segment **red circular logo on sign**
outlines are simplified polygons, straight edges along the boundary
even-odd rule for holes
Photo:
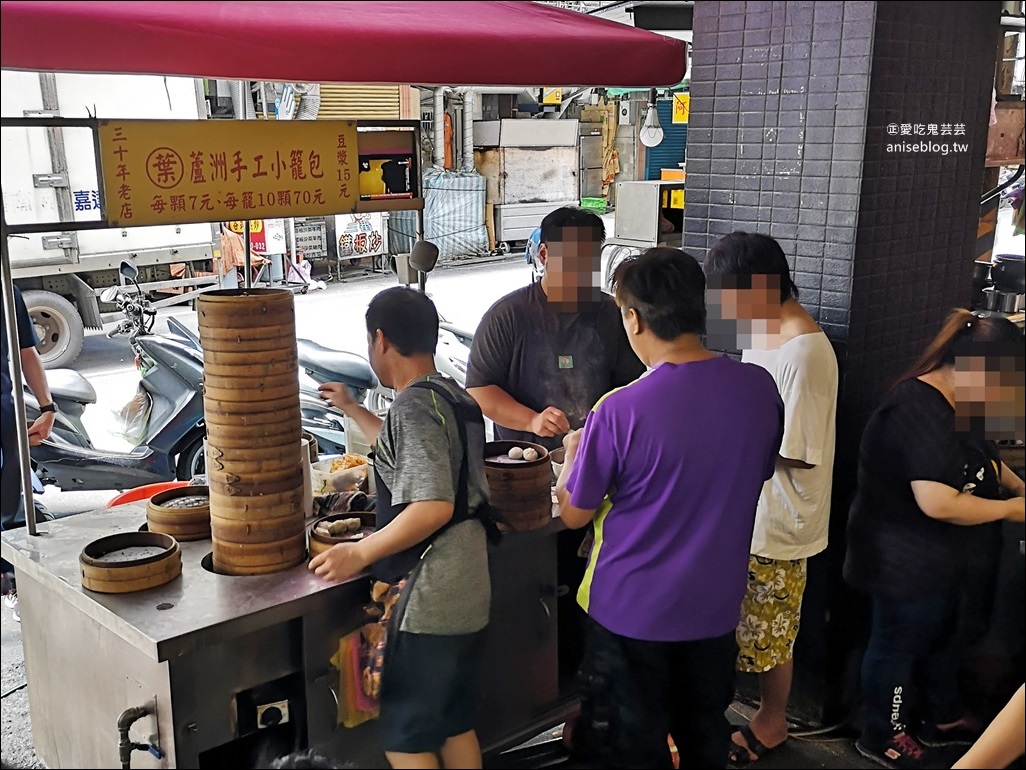
[[[175,187],[184,179],[185,169],[180,153],[168,147],[158,147],[149,154],[146,164],[148,178],[154,185],[163,189],[170,189]]]

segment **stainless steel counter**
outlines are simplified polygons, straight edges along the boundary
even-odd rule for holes
[[[73,606],[156,661],[164,661],[251,631],[299,617],[319,606],[318,594],[338,588],[313,575],[305,564],[270,576],[236,577],[215,574],[201,567],[202,558],[211,552],[211,541],[182,542],[182,576],[161,587],[124,595],[99,594],[81,588],[79,554],[86,544],[106,535],[139,529],[146,522],[146,503],[135,503],[40,524],[41,535],[30,537],[24,528],[2,533],[2,555],[24,574],[63,596]]]

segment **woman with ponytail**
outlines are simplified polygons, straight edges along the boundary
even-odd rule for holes
[[[1024,520],[1024,483],[1002,462],[992,440],[1023,435],[1024,352],[1022,331],[1004,318],[980,318],[965,310],[956,310],[913,366],[901,377],[869,420],[860,445],[857,492],[848,521],[848,548],[843,572],[848,582],[872,598],[871,632],[862,667],[863,731],[857,746],[859,752],[881,765],[898,768],[927,766],[924,747],[973,742],[979,730],[968,717],[960,701],[957,683],[962,644],[957,632],[959,601],[975,540],[991,534],[995,522]],[[920,720],[911,725],[908,713],[914,687]]]

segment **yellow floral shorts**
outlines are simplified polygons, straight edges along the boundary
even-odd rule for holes
[[[750,556],[747,589],[742,605],[740,621],[736,633],[739,649],[737,670],[747,673],[760,673],[768,671],[790,661],[800,624],[802,597],[806,586],[807,559],[786,561]]]

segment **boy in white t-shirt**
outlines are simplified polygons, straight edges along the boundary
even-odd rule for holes
[[[703,267],[707,275],[710,347],[742,348],[743,360],[766,368],[774,378],[785,407],[784,436],[774,475],[765,484],[759,500],[749,566],[748,586],[736,635],[739,648],[738,671],[760,674],[761,706],[750,722],[733,733],[730,761],[734,767],[748,765],[787,739],[787,709],[793,675],[793,647],[799,628],[808,559],[827,547],[834,453],[838,374],[835,352],[822,329],[800,304],[784,251],[774,239],[760,234],[736,232],[719,240],[707,254]]]

